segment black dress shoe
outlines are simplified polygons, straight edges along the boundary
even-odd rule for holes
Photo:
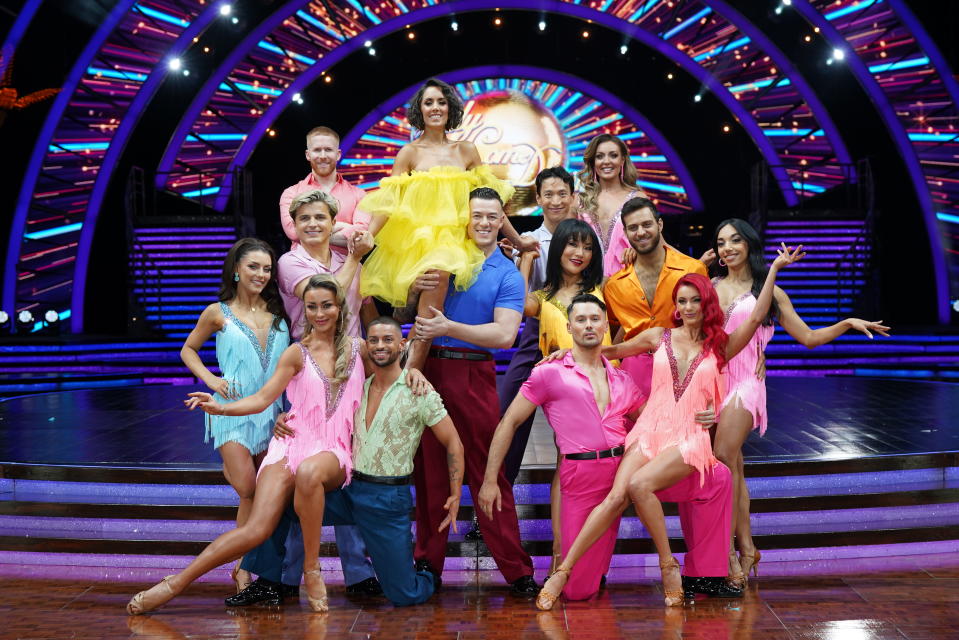
[[[381,586],[376,577],[370,577],[358,583],[353,584],[346,587],[346,595],[371,596],[378,596],[384,594]]]
[[[469,531],[464,535],[464,539],[468,541],[483,541],[483,535],[480,529],[477,517],[474,515],[471,523],[471,527]]]
[[[417,572],[428,572],[433,575],[434,581],[434,593],[439,592],[442,586],[442,579],[440,574],[431,564],[428,560],[424,559],[416,560],[414,567]]]
[[[725,577],[700,577],[682,576],[682,585],[687,599],[695,598],[696,593],[721,598],[737,598],[743,596],[743,590],[732,587],[727,583]]]
[[[532,576],[523,576],[512,583],[510,593],[513,595],[527,597],[535,597],[539,592],[540,588],[537,584]]]
[[[259,603],[275,606],[280,605],[284,596],[281,591],[281,587],[287,586],[262,578],[258,578],[253,582],[240,592],[228,597],[224,601],[225,605],[229,607],[237,607],[248,606]],[[295,588],[298,593],[298,587]]]

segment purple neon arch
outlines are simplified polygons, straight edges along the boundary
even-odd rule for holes
[[[938,225],[928,186],[917,155],[907,134],[882,90],[863,61],[856,55],[845,56],[847,64],[871,99],[899,150],[908,172],[922,210],[933,260],[935,284],[937,296],[936,304],[939,324],[947,324],[949,320],[948,277],[942,244],[938,236]],[[819,28],[822,35],[830,42],[837,46],[849,44],[836,28],[806,0],[796,0],[792,6],[800,12],[807,21]]]
[[[387,20],[364,31],[364,38],[352,38],[322,58],[322,64],[314,64],[296,78],[258,120],[238,149],[225,174],[215,204],[217,208],[225,207],[232,169],[246,162],[259,140],[291,100],[294,93],[301,92],[320,74],[362,46],[363,40],[379,38],[412,24],[458,12],[478,11],[497,8],[549,12],[593,21],[625,34],[659,52],[683,68],[717,96],[727,109],[735,115],[769,164],[788,206],[798,205],[798,199],[786,170],[778,164],[778,154],[749,111],[744,108],[720,81],[688,56],[679,52],[670,44],[634,24],[587,7],[551,0],[462,0],[427,7]],[[176,153],[209,97],[232,67],[225,64],[213,74],[185,114],[161,161],[158,174],[162,175],[172,167]],[[229,62],[234,62],[290,14],[286,7],[303,3],[291,2],[269,17],[254,34],[247,37]]]
[[[73,332],[82,332],[85,306],[85,286],[96,223],[101,204],[112,177],[113,170],[124,151],[129,137],[138,122],[142,112],[154,95],[167,74],[167,65],[156,65],[140,88],[116,130],[101,164],[88,203],[79,240],[74,275],[74,284],[71,294],[71,328]],[[193,20],[170,47],[169,53],[174,55],[188,48],[193,38],[201,33],[219,14],[219,7],[213,4]]]
[[[579,90],[621,112],[640,127],[666,156],[685,189],[692,210],[699,211],[703,209],[703,203],[695,183],[680,156],[668,141],[647,118],[614,94],[579,77],[550,69],[521,65],[490,65],[465,68],[437,75],[448,83],[466,82],[484,77],[517,77],[535,80],[544,80]],[[343,137],[341,148],[349,150],[369,128],[411,96],[417,85],[414,85],[392,96],[378,105],[358,123]]]
[[[4,273],[4,283],[2,303],[4,309],[14,309],[16,300],[17,264],[20,254],[19,250],[34,188],[44,158],[55,130],[79,82],[95,54],[126,13],[135,0],[121,0],[113,8],[101,24],[82,52],[63,86],[63,90],[58,94],[48,114],[26,169],[12,220]],[[78,314],[71,313],[71,331],[82,331],[82,321]]]
[[[175,161],[178,150],[200,112],[209,101],[213,93],[219,86],[223,80],[249,50],[305,3],[304,0],[289,0],[264,20],[252,31],[231,52],[201,88],[182,117],[166,148],[158,166],[156,181],[156,187],[162,189],[165,185],[164,175],[169,171]]]

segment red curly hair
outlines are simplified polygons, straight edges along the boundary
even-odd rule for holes
[[[700,294],[703,317],[703,325],[702,330],[705,337],[703,347],[705,353],[713,352],[717,360],[718,370],[722,371],[726,364],[726,348],[728,336],[724,329],[725,320],[723,311],[719,303],[718,296],[711,282],[706,277],[699,274],[692,273],[684,275],[677,283],[672,293],[672,299],[675,305],[679,288],[685,285],[693,287]],[[683,320],[674,316],[674,323],[676,327],[682,326]]]

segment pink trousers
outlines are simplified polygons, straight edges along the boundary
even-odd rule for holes
[[[732,492],[731,473],[723,463],[717,463],[710,472],[706,472],[705,481],[700,487],[700,473],[694,472],[670,488],[656,492],[656,496],[663,502],[674,502],[678,504],[681,525],[687,548],[682,573],[688,576],[701,576],[724,577],[728,574],[728,556],[731,527]]]
[[[605,499],[612,487],[621,457],[590,460],[575,460],[561,459],[559,468],[561,499],[561,540],[563,556],[567,554],[576,537],[580,532],[590,512]],[[563,594],[570,600],[585,600],[598,593],[601,576],[608,572],[613,553],[621,517],[617,517],[600,539],[596,541],[576,563],[564,588]]]

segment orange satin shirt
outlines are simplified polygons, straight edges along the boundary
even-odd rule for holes
[[[707,277],[707,270],[704,264],[697,259],[690,257],[667,246],[665,262],[660,274],[652,304],[650,304],[631,263],[608,279],[604,287],[604,294],[609,322],[623,327],[625,333],[623,339],[626,340],[651,327],[672,327],[675,307],[672,298],[673,289],[682,276],[688,273],[697,273]]]

